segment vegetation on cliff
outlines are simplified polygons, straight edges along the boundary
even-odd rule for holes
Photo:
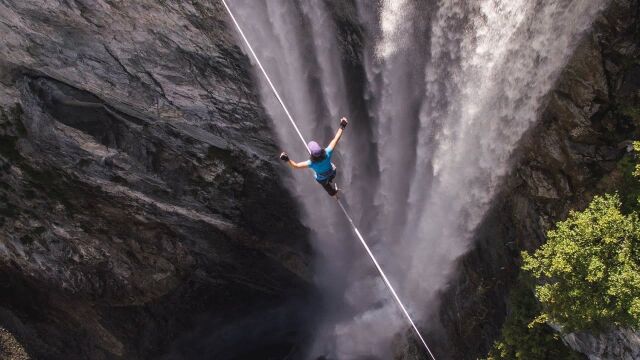
[[[488,359],[573,359],[579,357],[561,344],[560,336],[550,328],[549,323],[559,325],[563,332],[584,331],[601,331],[615,327],[639,328],[640,324],[640,200],[640,167],[633,156],[627,156],[619,164],[623,174],[616,193],[596,196],[584,211],[572,211],[566,220],[557,223],[555,229],[548,231],[546,243],[533,253],[523,252],[523,263],[522,268],[525,272],[510,296],[511,310],[503,326],[501,339],[494,344]],[[633,147],[636,153],[640,152],[640,142],[636,142]],[[538,285],[532,285],[530,279],[535,279]]]
[[[614,326],[637,328],[640,324],[640,218],[638,203],[637,178],[640,174],[640,166],[636,165],[631,175],[637,180],[629,182],[629,157],[622,164],[625,175],[618,193],[595,197],[583,212],[572,211],[567,220],[559,222],[555,228],[547,233],[547,242],[533,254],[523,253],[523,269],[542,282],[536,286],[535,293],[542,306],[542,311],[535,321],[556,323],[562,326],[563,331],[600,330]],[[636,152],[640,151],[640,141],[633,144]]]
[[[549,322],[561,325],[564,331],[569,332],[590,329],[605,329],[611,326],[636,327],[640,324],[640,221],[635,211],[628,214],[622,214],[620,197],[615,194],[595,197],[587,209],[581,212],[571,212],[567,220],[558,223],[557,228],[548,232],[546,243],[533,254],[523,253],[523,269],[529,272],[543,283],[535,287],[536,298],[540,301],[542,308],[541,314],[536,318],[536,322]]]

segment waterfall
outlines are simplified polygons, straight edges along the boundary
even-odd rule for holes
[[[362,50],[364,93],[351,95],[347,82],[355,77],[345,72],[330,1],[298,1],[236,0],[231,6],[306,137],[326,144],[336,129],[339,117],[358,110],[346,100],[360,95],[367,107],[350,125],[338,150],[339,182],[346,191],[346,197],[364,233],[374,245],[374,250],[401,296],[423,326],[428,329],[437,307],[437,292],[448,284],[455,261],[469,249],[472,236],[509,168],[509,159],[522,135],[536,121],[538,112],[569,56],[600,10],[605,7],[607,0],[446,0],[423,2],[412,0],[352,0],[354,19],[363,31],[364,43]],[[316,265],[317,283],[327,293],[325,316],[309,358],[326,353],[344,360],[370,355],[389,359],[392,337],[407,326],[335,206],[314,181],[309,171],[295,172],[289,187],[298,195],[305,211],[305,223],[312,229],[319,258]],[[294,160],[305,160],[306,152],[266,85],[262,82],[262,97],[281,144]]]

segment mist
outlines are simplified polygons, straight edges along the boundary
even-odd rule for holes
[[[539,110],[576,44],[608,1],[588,0],[443,0],[438,2],[354,0],[351,19],[362,33],[363,45],[359,48],[362,74],[355,74],[346,66],[330,1],[275,1],[237,0],[230,5],[304,135],[326,145],[336,130],[340,116],[348,116],[351,122],[335,154],[339,182],[355,220],[403,300],[423,328],[437,332],[437,321],[432,321],[438,306],[438,293],[447,286],[457,259],[470,248],[474,231],[488,209],[510,165],[509,159],[524,133],[536,122]],[[315,280],[324,295],[324,307],[308,357],[312,360],[322,355],[348,360],[370,355],[383,359],[390,358],[393,338],[408,326],[338,209],[315,182],[310,171],[293,172],[288,184],[304,207],[304,223],[312,230],[316,253]],[[282,147],[295,161],[305,160],[307,153],[261,75],[256,71],[264,104]],[[361,93],[353,94],[353,79],[362,79]],[[348,100],[356,97],[363,100],[356,105]]]

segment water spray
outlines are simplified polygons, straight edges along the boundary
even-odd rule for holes
[[[367,253],[393,297],[407,319],[415,333],[430,356],[432,360],[436,359],[414,322],[411,316],[399,297],[377,260],[340,199],[336,198],[338,204]],[[278,101],[282,107],[288,119],[296,131],[305,148],[308,152],[307,143],[299,128],[287,108],[282,99],[248,40],[230,8],[225,0],[221,1],[250,52]]]

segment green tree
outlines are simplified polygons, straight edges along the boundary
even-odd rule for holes
[[[618,326],[640,328],[640,222],[636,213],[623,214],[620,210],[622,204],[617,194],[595,197],[586,210],[579,212],[572,211],[567,220],[558,223],[556,229],[548,232],[547,242],[531,255],[523,252],[523,269],[542,282],[535,289],[535,294],[541,305],[541,315],[537,317],[536,322],[550,322],[560,324],[565,332],[588,329],[604,329],[611,326]]]

